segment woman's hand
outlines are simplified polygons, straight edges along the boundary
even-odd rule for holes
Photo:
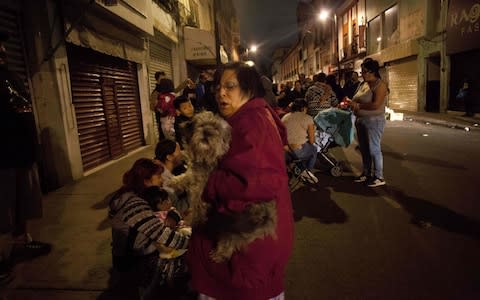
[[[350,106],[353,112],[355,113],[359,111],[360,109],[360,103],[352,101],[350,104]]]
[[[340,103],[338,104],[338,108],[342,109],[346,109],[350,107],[351,107],[352,100],[347,97],[344,97]]]

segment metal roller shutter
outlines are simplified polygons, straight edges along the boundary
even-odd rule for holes
[[[153,91],[156,85],[156,81],[154,76],[155,72],[160,71],[164,71],[167,77],[171,79],[173,78],[171,50],[155,42],[150,40],[150,54],[149,75],[149,79],[151,91]]]
[[[172,62],[171,51],[167,48],[151,40],[150,41],[150,51],[149,74],[150,91],[152,92],[155,88],[156,84],[155,76],[154,76],[157,71],[164,71],[168,78],[173,78],[172,66]],[[158,129],[158,125],[155,117],[153,117],[155,135],[159,137]]]
[[[412,59],[404,60],[397,62],[392,62],[386,67],[388,75],[388,83],[390,91],[389,98],[389,107],[393,109],[397,109],[411,111],[417,111],[418,101],[418,95],[417,91],[418,87],[418,79],[417,62],[416,57]]]
[[[85,171],[124,154],[145,144],[144,139],[140,106],[136,65],[130,62],[95,52],[89,49],[68,45],[68,51],[73,103],[75,108],[83,166]]]
[[[20,25],[20,15],[14,10],[4,7],[0,5],[0,30],[5,31],[9,33],[10,37],[8,41],[4,43],[7,50],[7,62],[10,70],[12,70],[16,72],[24,82],[27,90],[29,89],[28,73],[25,61],[25,55]]]

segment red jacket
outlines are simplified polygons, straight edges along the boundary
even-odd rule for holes
[[[284,282],[285,268],[293,247],[293,215],[285,165],[283,146],[286,142],[286,130],[276,114],[263,99],[256,98],[247,102],[232,116],[227,119],[232,128],[232,140],[230,149],[210,176],[204,192],[204,201],[209,202],[219,214],[226,211],[241,212],[247,204],[275,201],[277,217],[276,230],[276,238],[268,237],[255,240],[242,250],[234,253],[229,261],[222,263],[214,263],[208,255],[215,245],[202,228],[194,230],[190,243],[188,254],[188,260],[193,286],[199,292],[220,300],[245,300],[265,300],[278,295],[284,290]]]

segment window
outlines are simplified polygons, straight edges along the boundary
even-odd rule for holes
[[[398,43],[399,38],[398,21],[398,5],[396,5],[385,11],[384,18],[384,25],[383,36],[385,40],[386,47],[392,46]]]
[[[371,53],[375,53],[383,49],[382,46],[381,22],[381,16],[377,16],[377,17],[368,23],[368,52]]]
[[[377,52],[385,48],[398,44],[399,40],[398,12],[398,4],[388,9],[372,20],[368,24],[368,52],[373,53]]]

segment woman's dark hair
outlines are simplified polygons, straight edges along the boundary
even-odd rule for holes
[[[162,78],[164,79],[161,79],[158,85],[157,90],[160,93],[166,93],[173,92],[174,90],[174,85],[172,80],[166,78]]]
[[[303,110],[308,105],[305,99],[303,98],[297,98],[292,102],[291,109],[292,112],[299,112]]]
[[[155,158],[164,163],[166,162],[167,156],[172,154],[175,152],[177,143],[174,141],[170,139],[163,139],[157,143],[155,150]]]
[[[220,83],[220,80],[223,74],[227,70],[232,70],[236,73],[240,88],[243,94],[247,95],[251,98],[260,97],[265,97],[265,91],[260,78],[261,77],[255,67],[246,64],[241,62],[232,62],[224,65],[219,68],[215,74],[214,79],[215,86],[218,87]]]
[[[158,71],[154,73],[155,80],[159,80],[157,79],[161,76],[166,76],[165,72],[163,71]]]
[[[337,82],[336,81],[336,76],[332,74],[331,74],[326,77],[325,82],[331,86],[332,87],[336,86]]]
[[[380,68],[379,65],[378,61],[372,59],[370,58],[366,58],[361,65],[361,68],[373,73],[377,78],[381,78],[379,71]]]
[[[325,73],[321,72],[316,74],[313,77],[313,82],[320,82],[325,83],[327,75]]]
[[[157,174],[161,174],[163,171],[163,167],[157,164],[151,159],[143,158],[139,158],[133,165],[131,169],[126,172],[123,176],[123,185],[121,189],[124,192],[131,191],[138,195],[142,194],[146,188],[145,184],[145,180],[151,179],[153,175]]]

